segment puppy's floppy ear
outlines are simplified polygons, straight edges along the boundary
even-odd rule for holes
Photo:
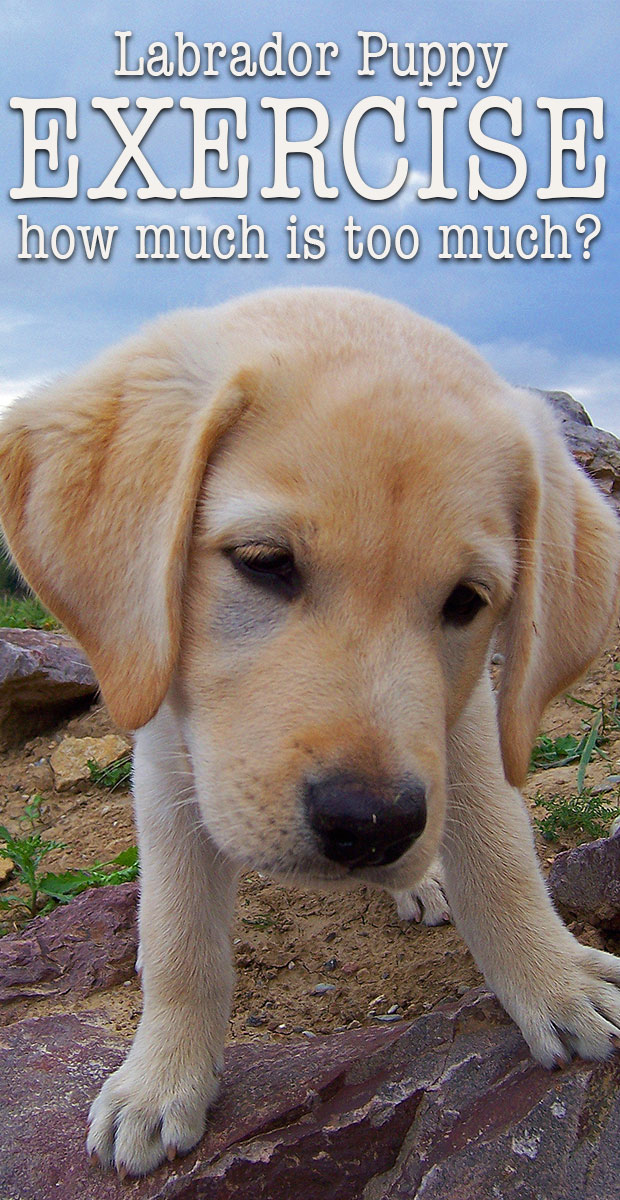
[[[187,329],[195,314],[186,314],[186,320],[168,319],[107,355],[71,379],[14,404],[0,423],[0,515],[11,551],[30,585],[84,647],[91,660],[112,715],[121,724],[134,729],[149,720],[163,700],[179,647],[182,585],[196,501],[209,454],[222,434],[247,406],[243,386],[232,384],[218,394],[208,379],[208,362],[197,363],[196,340]]]
[[[518,571],[514,595],[501,631],[505,660],[499,694],[499,722],[503,761],[507,778],[515,786],[523,785],[542,712],[549,700],[577,679],[601,650],[617,614],[620,584],[620,525],[612,510],[571,457],[551,413],[544,408],[537,414],[532,432],[530,463],[522,500],[519,528]],[[531,408],[531,397],[523,397],[525,409]]]

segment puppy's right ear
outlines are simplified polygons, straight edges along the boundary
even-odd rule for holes
[[[241,414],[248,402],[242,381],[217,393],[196,353],[195,314],[165,320],[72,378],[15,403],[0,422],[0,515],[11,552],[29,584],[84,647],[91,660],[112,715],[118,723],[132,729],[147,722],[162,702],[177,655],[180,635],[182,586],[196,502],[207,460],[219,438]]]

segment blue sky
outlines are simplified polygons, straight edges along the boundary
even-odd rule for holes
[[[3,80],[0,238],[3,288],[0,303],[0,401],[20,393],[32,383],[73,367],[158,313],[179,306],[216,303],[246,291],[275,285],[342,284],[399,299],[472,340],[511,383],[570,390],[587,406],[596,422],[620,434],[618,127],[618,66],[620,11],[616,0],[446,0],[380,3],[220,2],[100,0],[90,7],[77,0],[2,0]],[[90,106],[92,96],[173,96],[176,106],[157,120],[141,146],[162,181],[179,189],[192,183],[191,118],[177,106],[180,96],[247,99],[248,137],[244,143],[231,142],[231,167],[224,182],[234,179],[238,152],[250,155],[248,199],[139,201],[135,192],[145,181],[133,165],[122,175],[126,200],[88,200],[86,190],[101,183],[122,147],[107,117]],[[219,78],[114,78],[119,52],[114,30],[132,30],[131,63],[154,41],[165,41],[173,52],[176,29],[197,43],[247,41],[255,51],[278,29],[286,43],[334,40],[340,48],[329,77],[234,79],[222,58]],[[396,42],[508,42],[493,87],[484,91],[470,81],[451,89],[446,75],[424,90],[416,78],[396,78],[383,59],[374,78],[360,77],[360,30],[380,31]],[[61,167],[50,183],[63,182],[68,152],[80,155],[78,198],[10,200],[9,189],[20,186],[22,170],[22,117],[8,106],[10,97],[77,97],[77,139],[60,142]],[[529,175],[521,193],[510,201],[468,200],[469,112],[487,95],[522,98],[524,129],[516,142],[526,154]],[[535,191],[549,182],[549,117],[535,106],[540,97],[604,97],[605,138],[595,143],[587,121],[587,168],[578,177],[567,162],[566,177],[583,185],[592,181],[595,153],[607,156],[605,198],[541,201]],[[259,189],[272,183],[272,114],[259,106],[261,97],[313,97],[327,107],[331,130],[324,146],[327,184],[340,190],[337,199],[318,199],[313,192],[308,161],[295,157],[289,168],[290,182],[302,188],[300,199],[264,200]],[[135,224],[235,225],[240,212],[265,229],[268,258],[264,261],[136,261]],[[569,230],[571,260],[439,261],[439,224],[539,225],[543,212]],[[400,155],[410,160],[409,182],[393,200],[379,202],[361,199],[349,185],[342,167],[342,129],[353,104],[369,95],[405,98],[406,141],[396,146],[386,114],[368,116],[358,138],[359,168],[370,185],[388,182]],[[57,225],[116,225],[120,228],[108,262],[87,262],[79,251],[68,261],[18,261],[20,213],[49,232]],[[343,227],[349,214],[363,227],[413,225],[420,235],[420,250],[413,261],[347,259]],[[419,96],[456,97],[459,107],[446,116],[445,182],[459,192],[455,200],[419,200],[416,189],[427,182],[430,169],[429,117],[416,106]],[[320,262],[287,261],[286,227],[293,213],[299,225],[324,224],[327,250]],[[594,213],[602,225],[585,262],[574,222],[581,213]],[[508,161],[480,152],[484,178],[498,187],[513,176]],[[507,115],[495,112],[484,126],[491,135],[510,140]],[[309,136],[312,120],[299,117],[291,125],[292,137]],[[124,116],[133,127],[139,115],[133,104]],[[46,180],[44,156],[39,156],[37,181]]]

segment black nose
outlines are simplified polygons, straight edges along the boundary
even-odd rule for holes
[[[304,801],[310,825],[318,837],[323,854],[330,860],[355,868],[390,864],[400,858],[422,832],[426,823],[426,798],[424,786],[414,779],[407,779],[400,788],[394,787],[380,789],[353,774],[339,773],[305,785]]]

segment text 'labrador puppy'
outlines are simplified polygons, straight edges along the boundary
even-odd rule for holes
[[[145,1010],[131,1052],[93,1103],[88,1148],[102,1163],[140,1175],[198,1142],[218,1087],[233,979],[229,931],[239,871],[254,869],[320,885],[354,882],[422,895],[440,853],[451,912],[486,979],[522,1031],[535,1057],[549,1067],[571,1057],[606,1058],[620,1039],[620,959],[577,943],[554,913],[537,863],[529,823],[519,792],[544,704],[581,674],[602,646],[618,611],[620,540],[617,519],[570,457],[552,416],[537,396],[509,388],[461,339],[395,304],[354,291],[274,290],[218,307],[167,316],[81,372],[12,406],[0,430],[1,517],[13,554],[28,581],[89,653],[113,718],[137,732],[134,781],[142,876],[140,932]],[[488,679],[492,646],[506,655],[498,697]]]

